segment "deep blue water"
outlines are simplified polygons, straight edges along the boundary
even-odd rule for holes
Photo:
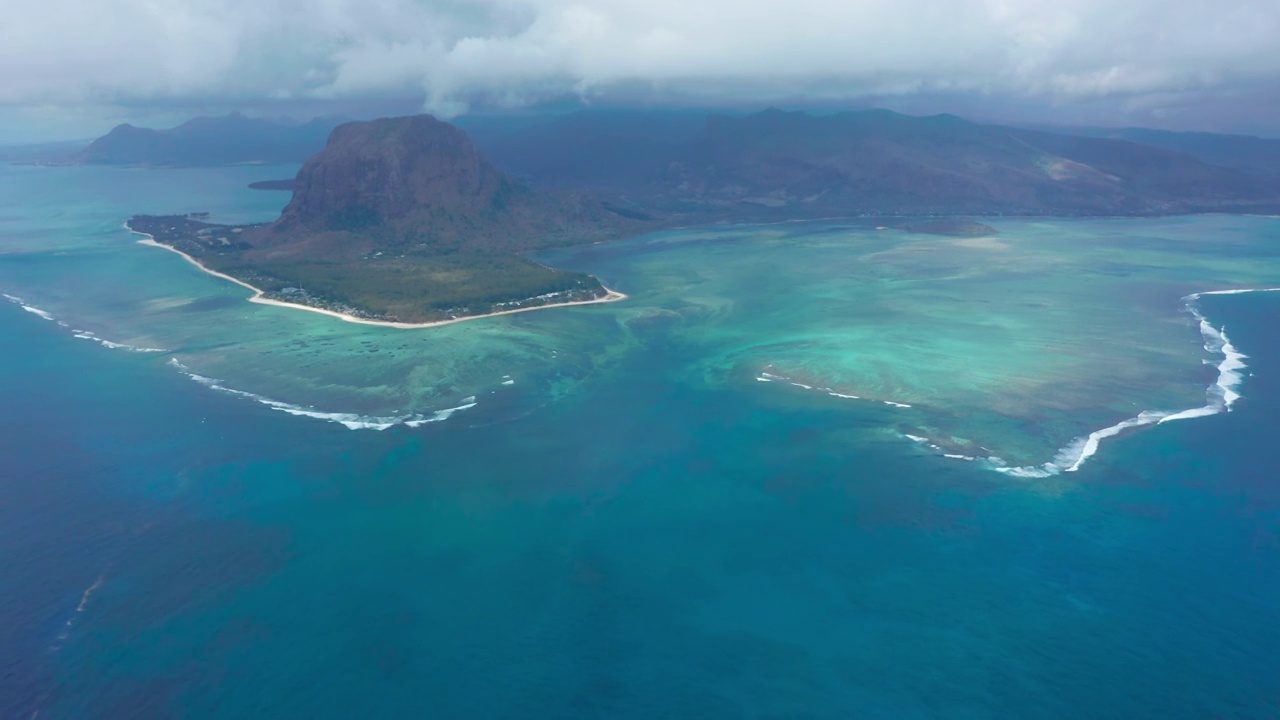
[[[1251,358],[1235,412],[1147,428],[1106,442],[1080,472],[1021,479],[938,455],[904,434],[1041,463],[1072,437],[1148,410],[1198,407],[1216,364],[1177,299],[1196,289],[1279,285],[1275,219],[1211,217],[1078,221],[1003,220],[997,241],[970,244],[822,225],[686,230],[562,252],[551,261],[594,272],[632,295],[628,302],[466,323],[421,333],[392,331],[244,303],[244,290],[201,274],[171,254],[137,246],[119,224],[132,211],[211,210],[220,219],[269,219],[284,198],[245,189],[247,181],[288,174],[265,168],[164,171],[0,166],[0,289],[47,310],[66,326],[0,301],[0,718],[966,718],[1280,718],[1280,293],[1203,297],[1199,306]],[[302,409],[423,417],[478,395],[475,406],[425,426],[349,431],[338,414],[302,418],[189,380],[170,360]],[[862,395],[858,401],[759,377],[769,369]]]
[[[1268,718],[1280,716],[1280,422],[1280,293],[1204,298],[1203,309],[1251,359],[1243,397],[1232,414],[1170,424],[1115,441],[1071,480],[1017,482],[973,466],[925,454],[903,442],[870,443],[849,424],[878,422],[817,405],[764,403],[760,397],[688,381],[684,345],[660,343],[586,379],[577,393],[528,413],[512,402],[482,404],[462,421],[371,434],[290,416],[208,390],[160,367],[164,358],[103,351],[6,302],[0,309],[0,718],[680,717],[699,718]]]

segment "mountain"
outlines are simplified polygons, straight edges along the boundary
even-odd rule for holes
[[[1102,138],[1119,139],[1168,150],[1191,156],[1205,163],[1270,175],[1280,175],[1280,139],[1241,135],[1200,132],[1181,132],[1136,128],[1055,128],[1058,133]]]
[[[503,170],[561,188],[594,188],[653,212],[682,214],[687,221],[815,217],[866,214],[891,215],[1132,215],[1201,212],[1259,212],[1280,208],[1280,183],[1245,166],[1211,162],[1194,153],[1126,140],[973,123],[951,115],[917,117],[879,110],[820,115],[772,109],[745,116],[662,113],[582,112],[482,134],[481,143]]]
[[[661,182],[672,163],[679,161],[705,126],[707,113],[687,111],[633,110],[583,110],[571,113],[531,119],[482,118],[466,121],[464,125],[484,152],[505,171],[533,183],[575,190],[590,189],[597,192],[626,193],[640,188],[649,189]]]
[[[669,195],[705,205],[725,207],[751,205],[799,215],[860,213],[877,214],[1046,214],[1055,215],[1146,214],[1250,210],[1280,207],[1280,182],[1209,164],[1183,154],[1126,141],[1072,136],[972,123],[954,116],[913,117],[881,110],[823,116],[771,110],[745,117],[712,117],[668,180]]]
[[[434,251],[485,251],[518,252],[606,237],[623,221],[596,199],[530,187],[498,170],[459,128],[426,115],[345,124],[333,132],[324,151],[309,159],[297,174],[293,198],[267,236],[275,246],[302,238],[311,246],[320,238],[334,236],[347,253],[354,246],[359,253],[372,247],[426,247]]]
[[[285,163],[302,162],[324,147],[329,132],[343,120],[336,118],[317,118],[302,124],[259,118],[251,118],[238,113],[218,117],[198,117],[173,128],[161,130],[137,127],[127,124],[117,126],[106,135],[95,140],[84,150],[72,157],[74,161],[83,164],[160,166],[165,167],[194,166],[212,166],[249,163]]]
[[[567,302],[595,301],[613,297],[594,277],[555,269],[523,258],[522,253],[555,246],[603,240],[644,228],[645,223],[610,210],[607,204],[593,197],[530,187],[497,170],[460,129],[425,115],[344,124],[333,131],[324,149],[306,162],[297,174],[293,198],[276,222],[258,226],[218,226],[193,217],[134,217],[129,226],[198,259],[202,264],[253,285],[270,297],[372,319],[412,322],[432,321]]]

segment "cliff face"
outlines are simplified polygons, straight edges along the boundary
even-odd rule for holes
[[[482,156],[461,130],[426,115],[346,124],[334,129],[324,150],[310,159],[297,174],[294,196],[279,220],[280,227],[300,226],[321,230],[346,230],[381,224],[396,224],[433,211],[482,212],[492,209],[509,182]]]
[[[308,160],[297,175],[294,196],[266,237],[273,246],[315,236],[345,234],[363,248],[366,244],[426,251],[519,251],[605,237],[631,223],[590,198],[532,189],[504,175],[480,153],[463,130],[425,115],[344,124],[333,131],[325,149]]]

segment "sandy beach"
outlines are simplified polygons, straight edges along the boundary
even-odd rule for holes
[[[347,322],[400,329],[425,329],[486,318],[554,308],[615,302],[625,299],[629,296],[605,287],[607,295],[601,298],[543,305],[422,323],[409,323],[366,319],[347,314],[301,304],[266,298],[262,290],[229,275],[208,268],[191,255],[156,241],[151,235],[128,228],[126,223],[126,228],[138,235],[145,237],[137,242],[143,245],[160,248],[177,254],[202,271],[211,275],[237,284],[253,292],[249,302],[317,313],[333,317]]]

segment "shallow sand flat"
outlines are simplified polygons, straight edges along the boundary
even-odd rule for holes
[[[976,249],[995,250],[1006,250],[1010,249],[1010,244],[999,238],[991,236],[986,237],[970,238],[964,238],[955,240],[951,243],[960,247]]]
[[[1014,465],[1040,465],[1076,439],[1149,410],[1173,414],[1202,406],[1222,356],[1207,350],[1197,319],[1186,309],[1185,294],[1222,286],[1255,287],[1280,278],[1280,269],[1267,246],[1280,228],[1254,219],[1217,216],[1147,220],[1006,220],[999,227],[1007,243],[998,256],[976,256],[968,243],[843,229],[778,238],[772,228],[756,242],[745,228],[726,228],[682,245],[667,237],[618,251],[618,261],[585,251],[577,257],[613,273],[629,273],[636,304],[644,305],[648,290],[697,300],[698,307],[732,303],[732,313],[707,324],[692,320],[706,314],[690,307],[673,333],[701,351],[698,375],[717,383],[752,381],[771,402],[836,402],[840,397],[754,381],[763,369],[815,388],[912,405],[911,411],[884,417],[885,426],[910,433],[924,427],[962,447],[1001,456]],[[1204,238],[1238,238],[1213,254]],[[646,287],[645,278],[660,278],[665,287]],[[850,413],[871,407],[849,403]],[[652,246],[682,250],[653,252]]]

